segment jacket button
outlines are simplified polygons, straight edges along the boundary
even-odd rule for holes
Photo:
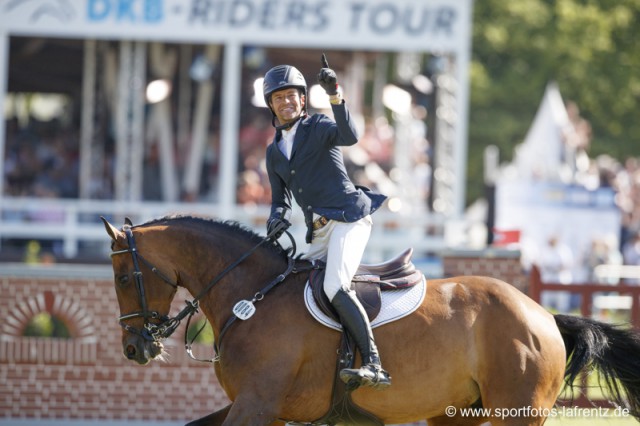
[[[301,189],[300,187],[298,190],[298,193],[302,193],[303,191],[302,187]]]
[[[291,174],[294,175],[296,174],[296,171],[295,170],[291,170]]]

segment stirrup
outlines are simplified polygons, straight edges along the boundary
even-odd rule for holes
[[[385,389],[391,385],[391,377],[381,366],[373,364],[367,364],[358,369],[342,369],[340,372],[340,379],[347,384],[347,387],[353,390],[361,386],[368,386],[380,390]]]

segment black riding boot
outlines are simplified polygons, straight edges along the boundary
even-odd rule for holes
[[[347,292],[340,289],[331,302],[338,314],[343,326],[349,333],[353,337],[362,357],[362,367],[358,369],[345,369],[341,370],[340,375],[341,380],[349,384],[355,381],[360,385],[365,385],[380,389],[388,387],[391,383],[391,379],[389,375],[381,366],[379,355],[368,318],[364,309],[356,297],[354,292]]]

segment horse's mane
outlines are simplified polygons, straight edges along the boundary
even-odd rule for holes
[[[154,219],[134,227],[144,227],[151,226],[162,223],[167,224],[178,222],[186,224],[192,224],[200,226],[209,227],[231,233],[237,236],[249,240],[252,244],[257,244],[263,241],[265,237],[258,234],[244,225],[236,221],[230,220],[221,221],[209,218],[187,215],[170,215],[163,217]],[[279,244],[266,243],[261,246],[285,258],[289,255],[289,251],[285,249]]]

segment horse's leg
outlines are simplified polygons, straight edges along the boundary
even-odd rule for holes
[[[215,412],[199,419],[192,421],[185,426],[218,426],[222,425],[228,414],[233,404],[232,403],[222,409]]]
[[[228,415],[231,410],[234,403],[232,403],[220,410],[199,419],[191,422],[184,426],[218,426],[223,425],[228,416]],[[286,422],[276,420],[268,423],[256,423],[259,424],[275,426],[284,426]],[[234,422],[231,424],[248,424],[250,423],[245,423],[241,420],[231,420]],[[238,421],[241,423],[236,423]]]

